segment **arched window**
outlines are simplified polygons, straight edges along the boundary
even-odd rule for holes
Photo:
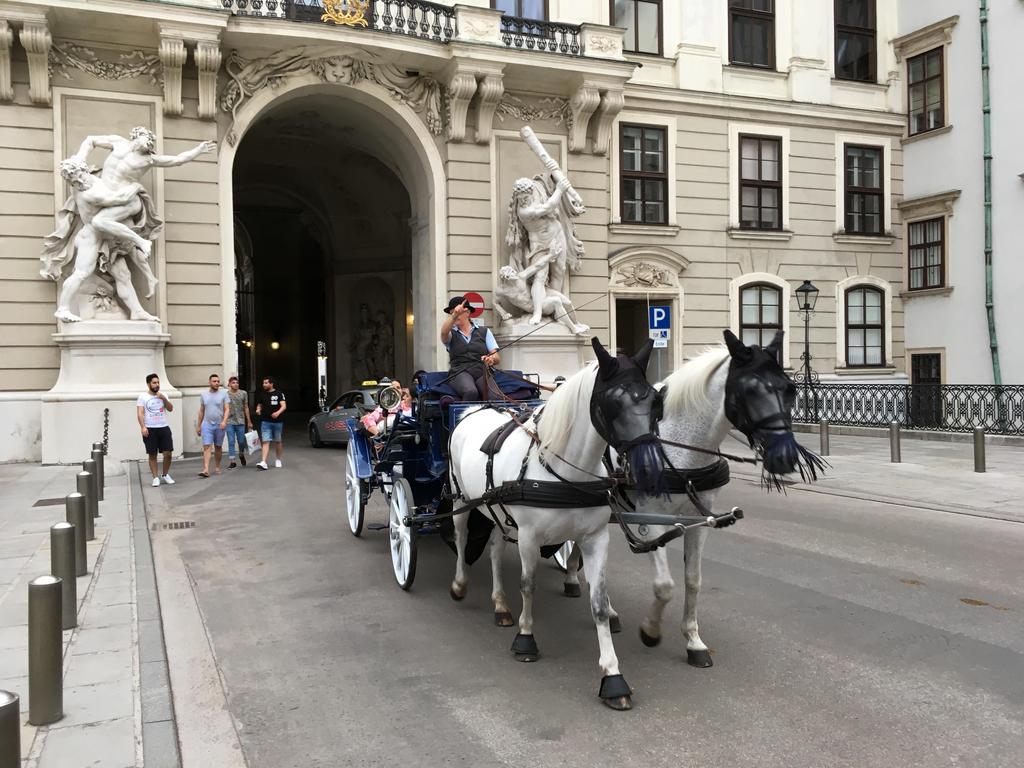
[[[754,344],[764,347],[770,344],[776,332],[782,330],[781,291],[778,287],[761,283],[755,283],[743,287],[740,292],[740,337],[744,344]]]
[[[884,292],[876,288],[862,285],[849,288],[845,291],[846,355],[846,362],[849,367],[866,366],[882,366],[886,364],[885,355],[885,343]]]

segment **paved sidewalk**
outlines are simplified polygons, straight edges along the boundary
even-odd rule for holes
[[[65,519],[64,496],[75,489],[75,475],[80,468],[18,464],[0,466],[0,687],[19,694],[23,713],[22,754],[24,768],[70,768],[87,765],[93,768],[126,768],[142,765],[143,703],[140,698],[140,670],[135,566],[128,484],[123,465],[108,465],[105,496],[96,525],[96,539],[88,544],[88,574],[77,579],[78,628],[64,632],[64,718],[40,729],[28,725],[27,585],[33,578],[50,573],[49,526]],[[34,506],[40,500],[55,502]]]
[[[986,444],[986,473],[973,472],[973,443],[907,439],[901,441],[901,464],[891,464],[888,436],[873,437],[830,434],[830,466],[823,478],[812,484],[797,483],[790,487],[816,492],[899,503],[912,506],[1014,521],[1024,523],[1024,447],[1015,445]],[[817,452],[820,446],[818,433],[800,432],[796,437],[802,445]],[[733,466],[734,476],[755,479],[758,475],[747,466]],[[728,439],[723,445],[723,450],[734,452],[738,444]]]

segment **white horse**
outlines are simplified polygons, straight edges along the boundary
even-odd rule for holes
[[[611,357],[595,338],[593,342],[599,365],[588,365],[558,388],[541,410],[509,436],[493,459],[493,486],[500,487],[503,482],[524,480],[516,486],[529,489],[538,481],[554,484],[547,489],[567,499],[580,492],[581,484],[597,481],[608,488],[602,458],[609,444],[619,447],[629,458],[635,481],[642,488],[650,488],[661,472],[660,458],[652,445],[657,393],[646,380],[645,371],[651,348],[649,343],[636,357]],[[536,571],[542,546],[575,540],[585,556],[585,568],[600,648],[601,683],[599,697],[613,709],[631,709],[631,690],[622,677],[611,636],[605,573],[609,540],[608,523],[609,510],[600,491],[580,499],[594,505],[571,508],[538,505],[529,499],[494,507],[498,525],[491,538],[492,592],[496,620],[502,625],[511,625],[511,617],[501,578],[501,557],[505,542],[502,529],[518,540],[522,565],[521,590],[523,605],[513,649],[519,661],[535,661],[540,655],[534,638],[533,605]],[[450,463],[455,489],[467,500],[483,498],[488,491],[487,458],[480,448],[489,435],[509,422],[511,416],[487,407],[465,415],[451,432]],[[458,558],[450,595],[458,601],[465,596],[469,582],[465,560],[468,514],[455,517],[455,534]]]
[[[744,434],[763,462],[765,486],[778,487],[778,475],[799,471],[804,478],[814,479],[825,463],[794,441],[790,418],[796,388],[778,363],[778,351],[783,339],[780,331],[767,348],[743,345],[729,330],[725,332],[726,346],[713,346],[675,371],[660,385],[664,401],[659,433],[663,439],[703,450],[692,450],[664,445],[669,466],[665,476],[671,476],[673,467],[683,474],[713,467],[719,460],[714,456],[733,427]],[[699,633],[696,612],[701,582],[701,557],[709,527],[695,527],[684,531],[685,600],[682,628],[686,643],[688,664],[704,668],[712,666],[711,656]],[[643,643],[651,648],[661,642],[661,620],[674,588],[665,547],[652,551],[654,602],[639,629]],[[720,486],[695,492],[700,510],[679,489],[679,482],[670,497],[637,497],[637,512],[704,517],[713,508],[720,491],[729,478],[719,476]],[[575,547],[568,561],[565,593],[572,596],[580,554]],[[666,526],[652,525],[636,538],[651,542],[672,529]]]

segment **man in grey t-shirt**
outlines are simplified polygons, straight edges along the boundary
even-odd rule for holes
[[[210,388],[201,394],[201,402],[198,416],[197,433],[203,440],[203,468],[198,476],[206,478],[210,477],[209,467],[211,452],[214,456],[214,474],[221,474],[220,470],[226,426],[230,411],[230,401],[227,393],[220,389],[220,380],[218,375],[214,374],[209,377]]]

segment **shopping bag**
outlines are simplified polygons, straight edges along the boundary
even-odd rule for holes
[[[245,433],[245,439],[248,453],[252,454],[260,450],[261,445],[259,436],[257,432],[253,430]]]

